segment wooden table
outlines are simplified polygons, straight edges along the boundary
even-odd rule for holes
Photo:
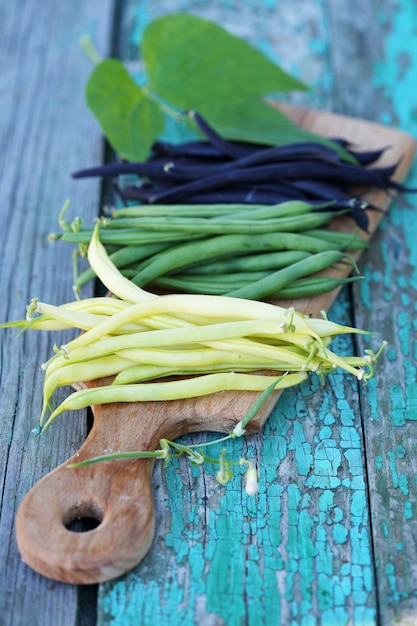
[[[365,279],[359,286],[342,292],[330,312],[331,319],[373,330],[390,343],[374,380],[359,389],[349,377],[336,372],[322,389],[313,384],[284,393],[261,434],[234,443],[237,456],[243,450],[260,467],[260,494],[249,500],[238,476],[224,489],[216,484],[212,467],[191,469],[184,461],[154,472],[157,521],[156,537],[151,550],[139,566],[120,579],[95,586],[76,587],[51,581],[30,570],[19,557],[14,532],[16,508],[33,484],[80,448],[88,427],[85,413],[69,416],[39,438],[34,433],[41,405],[42,375],[39,366],[52,349],[53,336],[30,332],[18,338],[13,330],[1,331],[0,473],[1,479],[0,564],[0,624],[6,626],[128,626],[159,624],[250,626],[377,625],[417,624],[417,407],[416,352],[417,227],[414,196],[397,199],[360,264]],[[311,86],[310,94],[293,96],[293,102],[387,124],[417,135],[417,5],[411,0],[280,0],[142,1],[85,0],[79,3],[23,0],[3,4],[0,14],[0,142],[1,148],[0,321],[22,318],[32,296],[58,304],[73,298],[70,248],[48,242],[48,233],[56,231],[59,208],[70,197],[72,214],[91,222],[103,202],[97,180],[72,182],[69,172],[105,159],[101,132],[85,105],[83,89],[92,66],[79,47],[79,37],[88,33],[102,55],[116,54],[140,72],[137,51],[143,29],[150,20],[169,11],[184,10],[212,19],[259,47]],[[338,350],[349,352],[355,348],[345,338]],[[417,171],[408,180],[417,185]]]

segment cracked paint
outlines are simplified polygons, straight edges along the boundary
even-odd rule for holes
[[[380,511],[390,511],[386,501],[381,509],[369,512],[361,424],[350,399],[357,394],[354,380],[335,372],[323,390],[316,379],[283,394],[260,436],[233,442],[233,455],[249,454],[259,468],[260,493],[254,498],[248,498],[242,488],[242,476],[238,472],[226,488],[219,487],[214,479],[215,469],[182,471],[178,461],[169,465],[161,480],[167,493],[166,511],[162,513],[153,550],[133,572],[118,580],[100,586],[98,626],[168,623],[193,626],[197,615],[204,616],[205,626],[226,624],[230,626],[316,626],[319,613],[321,626],[347,625],[374,626],[377,622],[373,555],[370,532],[371,522],[382,547],[393,545],[391,555],[378,551],[375,572],[387,582],[388,601],[397,603],[409,595],[398,575],[398,560],[408,547],[389,516],[380,517]],[[383,322],[399,328],[396,342],[385,350],[384,367],[395,367],[401,358],[401,371],[386,391],[388,405],[381,409],[380,381],[371,378],[362,396],[375,437],[369,451],[375,474],[375,496],[388,499],[387,480],[399,504],[399,517],[404,523],[413,521],[417,475],[407,470],[409,445],[400,433],[417,419],[416,346],[415,337],[417,323],[410,314],[410,291],[417,286],[417,252],[411,207],[395,205],[390,216],[391,224],[404,230],[410,269],[396,278],[395,266],[400,250],[383,222],[379,250],[384,269],[363,268],[365,278],[358,288],[365,312],[372,313],[373,292],[378,289],[384,301],[396,307],[397,319]],[[235,20],[237,1],[199,2],[195,12],[209,19],[221,14],[225,27],[246,28],[248,14],[254,14],[257,42],[268,55],[288,61],[299,77],[318,86],[317,106],[325,103],[333,78],[327,66],[328,56],[326,4],[320,0],[309,4],[309,14],[298,17],[291,3],[264,1],[254,8],[249,0],[237,4],[246,17],[238,24]],[[394,123],[410,131],[410,119],[416,130],[417,103],[409,100],[416,97],[399,79],[407,78],[417,62],[415,45],[405,52],[403,42],[417,41],[415,21],[409,19],[417,10],[410,0],[402,0],[393,16],[378,11],[379,23],[392,28],[387,37],[386,59],[374,66],[374,84],[385,100],[381,120]],[[320,30],[300,39],[300,45],[278,50],[262,17],[273,18],[281,10],[282,20],[277,24],[283,36],[320,24]],[[172,3],[146,1],[137,6],[133,40],[138,41],[146,23],[157,15],[174,9]],[[348,302],[342,295],[332,310],[332,320],[348,320]],[[391,446],[385,448],[378,430],[386,423],[396,432]],[[337,349],[348,352],[352,349],[348,338],[341,338]],[[187,9],[187,3],[177,2],[176,9]]]

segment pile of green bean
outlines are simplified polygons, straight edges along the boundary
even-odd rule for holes
[[[275,388],[280,389],[299,384],[312,372],[324,375],[339,367],[360,379],[373,376],[373,363],[378,356],[369,351],[364,357],[338,355],[328,347],[335,336],[345,333],[360,333],[364,331],[335,324],[324,318],[311,318],[288,308],[251,300],[239,299],[223,296],[188,294],[173,294],[158,296],[142,289],[123,276],[112,262],[100,240],[101,228],[97,222],[88,250],[88,259],[93,270],[113,296],[80,300],[56,306],[34,300],[28,308],[27,319],[5,325],[42,330],[58,330],[72,327],[85,331],[59,349],[43,367],[45,372],[44,395],[41,423],[46,428],[61,412],[105,403],[168,400],[201,396],[227,390],[263,391],[271,385],[271,375],[281,374]],[[75,391],[53,410],[44,422],[54,393],[57,387],[114,376],[113,384]]]
[[[275,205],[174,205],[132,206],[114,210],[111,218],[102,220],[100,238],[116,267],[137,286],[163,291],[229,296],[257,300],[268,298],[282,299],[303,297],[328,292],[347,282],[360,277],[330,277],[319,274],[330,267],[344,267],[352,261],[345,252],[366,248],[367,244],[361,236],[331,230],[328,226],[334,214],[328,206],[318,207],[302,201],[289,201]],[[74,225],[61,221],[63,232],[52,237],[79,244],[81,251],[90,240],[94,229],[85,227],[77,221]],[[89,268],[74,279],[77,294],[87,282],[95,277],[94,269]]]

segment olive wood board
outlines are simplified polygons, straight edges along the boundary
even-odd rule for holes
[[[154,507],[151,480],[154,461],[150,459],[123,460],[99,463],[70,470],[66,465],[99,455],[120,451],[157,449],[161,438],[173,440],[184,434],[199,431],[230,432],[242,418],[258,396],[258,392],[220,392],[209,396],[168,402],[120,403],[93,407],[94,424],[84,444],[73,457],[40,480],[25,497],[18,510],[16,521],[17,542],[23,560],[37,572],[51,579],[73,584],[94,584],[118,577],[139,563],[151,546],[154,534]],[[360,151],[389,147],[376,165],[388,165],[400,161],[394,177],[400,181],[404,180],[411,167],[416,145],[414,139],[407,134],[389,127],[345,116],[279,103],[280,108],[302,127],[326,137],[345,137]],[[278,304],[293,306],[302,313],[319,316],[321,311],[329,309],[339,291],[335,290],[327,294]],[[265,405],[248,427],[248,432],[256,432],[263,426],[278,398],[277,392]],[[76,518],[92,518],[98,521],[97,527],[86,532],[74,532],[66,527]],[[370,202],[386,210],[392,198],[379,190],[365,196]],[[354,233],[357,229],[352,219],[339,217],[334,220],[333,228]],[[380,212],[370,211],[369,239],[384,216]],[[78,386],[97,386],[105,381],[91,381]]]

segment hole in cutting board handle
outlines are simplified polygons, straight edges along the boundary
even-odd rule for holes
[[[89,532],[99,527],[103,519],[103,513],[95,503],[89,502],[82,503],[79,502],[74,504],[64,513],[63,524],[68,531],[79,533]]]

